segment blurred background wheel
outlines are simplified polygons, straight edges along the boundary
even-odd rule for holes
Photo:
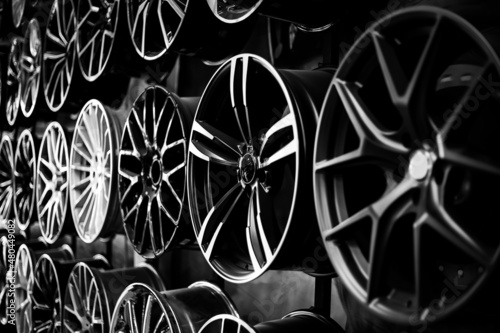
[[[6,116],[9,126],[14,126],[17,120],[20,106],[20,68],[23,43],[22,39],[18,37],[12,37],[10,52],[8,58],[7,79],[5,87],[6,91]]]
[[[13,216],[12,205],[13,207],[14,187],[13,183],[14,175],[14,156],[11,138],[5,134],[1,139],[0,144],[0,221],[4,229],[6,229],[6,222]]]

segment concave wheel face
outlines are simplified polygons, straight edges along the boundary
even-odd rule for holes
[[[89,266],[85,264],[78,264],[73,270],[70,275],[65,295],[64,306],[64,316],[63,318],[64,330],[68,332],[109,332],[110,315],[108,307],[108,303],[104,293],[100,288]]]
[[[21,40],[17,38],[13,38],[8,59],[6,90],[7,103],[6,104],[6,115],[7,121],[10,126],[14,125],[17,119],[18,114],[20,105],[20,66],[21,56],[23,44]]]
[[[31,332],[32,326],[32,304],[31,299],[29,296],[29,291],[33,283],[33,275],[34,269],[33,256],[28,247],[23,244],[18,251],[16,259],[16,287],[15,291],[16,309],[16,326],[19,333]]]
[[[493,189],[500,184],[500,155],[496,146],[499,134],[498,101],[492,94],[500,79],[499,61],[487,43],[473,27],[458,17],[443,10],[415,9],[393,15],[367,31],[353,47],[338,70],[325,104],[317,134],[315,152],[315,194],[320,225],[330,258],[348,289],[361,301],[381,316],[402,322],[416,322],[447,315],[468,300],[491,270],[497,257],[500,234],[495,224],[487,223],[494,215],[499,196]]]
[[[240,318],[230,315],[223,314],[213,317],[207,321],[200,330],[199,333],[257,333],[253,328]]]
[[[77,41],[77,49],[80,68],[84,77],[89,81],[94,81],[102,74],[105,69],[113,47],[115,33],[117,28],[120,4],[120,0],[78,0],[77,17],[78,26]]]
[[[20,108],[26,118],[30,117],[34,110],[38,98],[40,83],[41,62],[42,56],[42,44],[40,28],[37,19],[32,19],[29,24],[25,35],[21,57],[20,66]]]
[[[254,56],[242,55],[233,58],[220,68],[209,84],[200,102],[191,133],[188,162],[188,196],[194,230],[205,257],[219,275],[230,281],[241,283],[254,279],[266,271],[277,255],[287,235],[295,205],[299,167],[299,155],[298,118],[288,92],[279,74],[264,59]]]
[[[112,137],[114,132],[111,126],[111,121],[102,104],[96,100],[91,100],[83,107],[76,124],[71,148],[70,167],[70,196],[71,208],[76,229],[81,239],[89,243],[94,241],[100,234],[106,222],[106,217],[110,204],[111,196],[116,194],[111,193],[112,183],[112,175],[115,166],[114,155],[115,147]]]
[[[220,0],[206,0],[210,8],[216,17],[222,21],[228,23],[235,23],[240,22],[244,20],[250,16],[259,6],[263,0]]]
[[[136,251],[144,257],[149,258],[161,255],[169,246],[175,234],[184,212],[186,185],[185,169],[187,156],[187,149],[185,127],[181,113],[174,97],[161,87],[152,87],[145,90],[141,96],[136,100],[127,120],[122,138],[119,161],[119,175],[121,207],[126,232]]]
[[[76,17],[75,9],[73,0],[54,0],[48,21],[43,47],[43,71],[42,75],[45,100],[52,111],[58,111],[64,103],[68,95],[72,79],[75,61]]]
[[[56,122],[51,122],[45,131],[42,140],[40,148],[37,169],[36,193],[38,214],[42,235],[49,244],[53,244],[59,237],[63,230],[68,204],[68,148],[65,134],[60,124]]]
[[[34,212],[35,208],[35,188],[36,166],[36,156],[35,147],[32,134],[29,130],[24,130],[18,140],[16,148],[14,164],[15,168],[14,177],[14,210],[20,230],[24,230],[27,229],[31,221],[36,215]]]
[[[159,58],[167,51],[174,40],[178,32],[182,27],[186,9],[189,1],[173,0],[160,1],[154,0],[126,0],[129,31],[136,51],[141,57],[147,60],[154,60]]]
[[[11,2],[12,16],[12,21],[15,28],[18,28],[21,24],[24,13],[25,8],[26,0],[12,0]]]
[[[35,268],[33,285],[31,289],[32,291],[31,297],[32,305],[33,332],[37,333],[46,332],[62,332],[62,323],[61,319],[62,305],[60,285],[55,267],[51,259],[47,255],[43,255],[38,261]]]
[[[0,142],[0,222],[4,222],[8,220],[11,216],[11,212],[13,204],[13,194],[14,190],[13,185],[13,174],[14,170],[13,151],[11,139],[7,136],[3,136]]]

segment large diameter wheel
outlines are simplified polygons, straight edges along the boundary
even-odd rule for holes
[[[68,196],[68,192],[69,188],[68,183],[68,149],[66,136],[60,124],[56,122],[51,122],[45,131],[41,142],[37,164],[36,183],[36,191],[37,209],[41,232],[43,237],[49,244],[53,244],[63,232],[71,227],[68,210],[69,201]]]
[[[187,142],[192,123],[192,119],[198,99],[182,99],[168,92],[163,88],[156,86],[147,88],[136,100],[126,122],[122,137],[119,160],[119,173],[121,209],[125,230],[137,253],[146,258],[152,258],[162,255],[174,242],[174,236],[186,236],[186,226],[191,230],[189,215],[187,209],[186,178]]]
[[[12,142],[9,136],[3,135],[0,141],[0,222],[3,227],[12,216],[12,211],[14,192],[13,178],[14,168],[14,163]]]
[[[121,134],[121,125],[115,116],[109,111],[97,100],[90,100],[82,109],[76,123],[71,149],[69,177],[70,183],[70,201],[73,219],[78,234],[84,242],[91,243],[99,237],[111,236],[122,228],[119,209],[117,163],[118,140]]]
[[[36,219],[35,196],[36,166],[36,153],[34,140],[31,131],[26,128],[21,134],[17,142],[14,161],[14,211],[18,225],[21,230],[27,230],[32,220]]]
[[[277,71],[261,57],[246,54],[235,57],[220,67],[211,80],[201,99],[192,128],[189,146],[188,165],[188,197],[193,226],[199,244],[206,259],[215,271],[226,280],[237,283],[243,283],[256,278],[270,268],[292,268],[312,273],[323,273],[331,269],[327,260],[316,260],[313,253],[319,246],[314,240],[318,234],[315,220],[312,185],[307,172],[311,172],[313,139],[317,116],[324,94],[332,76],[328,71]]]
[[[144,284],[135,283],[126,288],[121,295],[114,310],[110,332],[115,333],[126,331],[142,333],[157,332],[188,333],[197,333],[204,323],[212,317],[218,314],[227,314],[238,316],[233,304],[226,295],[218,287],[206,282],[197,282],[186,288],[162,292],[157,291]]]
[[[6,116],[9,126],[14,126],[17,120],[20,106],[20,70],[21,56],[23,44],[22,39],[14,37],[12,39],[10,51],[8,58],[7,78],[5,87],[6,91],[6,97],[7,99],[5,107]]]
[[[489,222],[495,215],[499,194],[494,190],[500,183],[500,155],[496,145],[500,137],[500,120],[497,116],[499,101],[496,94],[500,75],[500,63],[495,53],[479,32],[463,19],[447,11],[428,7],[400,11],[371,27],[353,46],[340,66],[325,102],[316,139],[314,177],[316,206],[323,237],[331,260],[349,292],[380,317],[403,323],[419,323],[439,319],[454,312],[469,301],[493,270],[498,261],[500,238],[498,226]]]
[[[52,111],[59,111],[65,102],[68,96],[73,78],[76,50],[75,44],[76,34],[76,16],[74,2],[73,0],[55,0],[50,11],[45,35],[43,45],[42,78],[45,99],[48,106]]]
[[[139,267],[111,270],[107,271],[91,268],[87,265],[83,263],[75,266],[70,275],[65,295],[64,304],[63,322],[65,331],[70,332],[109,332],[112,313],[117,302],[121,294],[127,286],[134,282],[144,283],[156,290],[163,290],[164,288],[160,278],[151,266],[147,265]]]

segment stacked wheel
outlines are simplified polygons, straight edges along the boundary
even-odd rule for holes
[[[14,171],[14,162],[12,142],[9,136],[3,135],[0,141],[0,222],[4,225],[11,218],[13,214],[12,210],[14,193],[13,177]]]

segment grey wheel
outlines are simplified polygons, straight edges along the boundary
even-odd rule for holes
[[[27,129],[23,131],[18,139],[15,153],[14,164],[14,211],[18,225],[21,230],[27,230],[32,220],[36,219],[35,198],[36,164],[36,154],[33,136],[30,130]]]
[[[39,24],[36,19],[32,19],[29,23],[27,27],[24,39],[20,62],[20,108],[24,116],[28,118],[33,114],[39,98],[41,69],[42,55],[42,36]]]
[[[3,135],[0,141],[0,221],[3,225],[11,218],[13,214],[12,210],[14,194],[14,187],[13,183],[14,175],[14,162],[12,142],[9,136]]]

